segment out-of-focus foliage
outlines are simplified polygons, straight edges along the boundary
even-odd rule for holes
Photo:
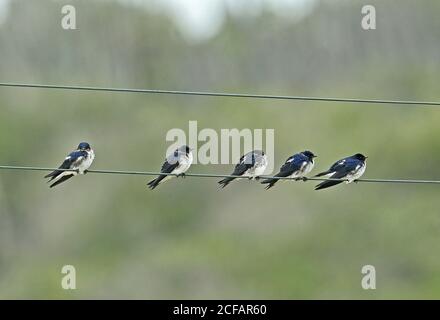
[[[437,186],[358,184],[315,193],[312,183],[281,183],[268,192],[256,182],[240,181],[219,192],[215,179],[190,179],[168,182],[153,192],[146,189],[147,178],[136,176],[86,175],[50,191],[42,178],[43,173],[1,171],[0,176],[0,292],[2,298],[426,298],[440,298],[440,255],[436,249],[440,239],[439,191]],[[219,35],[201,43],[188,42],[168,18],[152,11],[109,1],[77,1],[78,31],[64,31],[60,26],[62,2],[12,0],[7,18],[0,27],[0,81],[150,88],[204,90],[344,97],[438,100],[440,73],[440,3],[436,1],[370,1],[377,9],[377,31],[364,31],[360,27],[362,2],[354,1],[323,1],[303,20],[292,22],[266,11],[255,17],[230,15]],[[187,128],[189,120],[197,120],[200,128],[275,128],[277,168],[290,154],[307,148],[318,154],[316,170],[323,169],[342,156],[361,151],[369,156],[366,177],[397,178],[440,178],[439,109],[432,107],[401,107],[169,96],[0,88],[0,164],[56,166],[79,141],[89,140],[97,154],[94,168],[108,169],[159,170],[168,144],[164,136],[170,128]],[[364,291],[361,287],[361,266],[372,263],[377,269],[377,291]],[[77,291],[64,291],[60,286],[62,265],[73,264],[77,270]],[[190,171],[229,173],[233,166],[217,165],[194,165]]]

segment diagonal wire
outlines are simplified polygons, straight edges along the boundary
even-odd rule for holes
[[[0,82],[0,87],[32,88],[43,89],[73,90],[80,91],[90,91],[113,92],[133,93],[156,94],[181,95],[220,97],[243,98],[264,99],[287,100],[309,101],[330,102],[353,103],[378,104],[401,105],[434,106],[440,106],[440,101],[423,101],[401,100],[372,99],[356,98],[343,98],[327,97],[305,96],[281,95],[254,94],[244,93],[217,92],[201,91],[190,91],[170,90],[148,89],[124,88],[99,87],[89,86],[59,85],[40,84],[20,83],[12,83]]]
[[[424,180],[402,179],[359,179],[355,182],[372,183],[383,183],[406,184],[440,184],[440,180]],[[88,170],[86,173],[119,175],[136,175],[149,176],[164,175],[177,176],[177,174],[146,171],[136,171],[114,170]],[[40,167],[18,166],[9,166],[1,165],[0,170],[36,171],[52,171],[56,170],[63,171],[71,171],[73,170],[56,168]],[[185,173],[185,177],[206,178],[228,178],[226,177],[241,179],[249,179],[249,177],[232,175],[217,174]],[[305,181],[347,181],[347,179],[340,179],[324,178],[312,177],[310,178],[305,178]],[[258,177],[261,179],[272,179],[298,181],[295,178],[287,177],[265,176],[263,175]]]

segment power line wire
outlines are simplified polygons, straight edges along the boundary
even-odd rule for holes
[[[199,91],[162,90],[156,89],[115,88],[107,87],[76,86],[70,85],[55,85],[41,84],[19,83],[0,83],[0,87],[34,88],[41,89],[52,89],[67,90],[90,91],[113,92],[135,93],[154,94],[182,95],[220,97],[244,98],[263,99],[288,100],[307,101],[331,102],[352,103],[381,104],[396,105],[407,105],[430,106],[440,106],[440,101],[422,101],[400,100],[373,99],[353,98],[337,98],[327,97],[305,96],[279,95],[254,94],[240,93],[217,92]]]
[[[401,179],[359,179],[355,182],[370,183],[384,183],[407,184],[440,184],[440,180],[423,180]],[[143,171],[107,170],[88,170],[87,173],[122,175],[138,175],[149,176],[166,175],[177,176],[174,174],[157,172]],[[15,166],[9,166],[1,165],[0,170],[8,170],[31,171],[52,171],[56,170],[63,171],[73,171],[68,169],[51,168],[43,167]],[[185,173],[185,177],[206,178],[228,178],[228,177],[240,179],[249,179],[248,177],[231,175],[217,174],[207,174]],[[306,178],[305,181],[347,181],[347,179],[342,179],[322,178],[312,177],[310,178]],[[259,179],[275,179],[296,181],[296,178],[268,176],[260,176]]]

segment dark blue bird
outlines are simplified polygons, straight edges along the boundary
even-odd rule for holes
[[[85,174],[93,162],[95,155],[93,150],[87,142],[83,142],[78,145],[76,150],[72,152],[65,158],[63,162],[58,168],[62,170],[56,170],[48,174],[43,178],[50,178],[48,182],[52,182],[50,188],[54,187],[59,184],[67,180],[76,175],[81,174]]]
[[[193,155],[192,151],[193,149],[186,145],[183,145],[178,148],[172,153],[168,155],[163,164],[161,169],[161,173],[166,173],[160,175],[156,178],[152,180],[147,184],[152,190],[156,188],[160,183],[170,179],[175,175],[184,177],[185,172],[189,169],[193,161]],[[174,175],[168,175],[169,173]]]
[[[358,153],[357,154],[340,160],[335,163],[331,166],[329,170],[319,173],[315,177],[327,176],[331,179],[342,179],[340,180],[330,180],[324,181],[317,185],[314,190],[324,189],[341,183],[345,181],[347,184],[352,182],[360,178],[364,174],[366,167],[366,161],[367,157],[362,154]]]
[[[275,177],[290,177],[295,178],[299,180],[304,179],[305,175],[309,173],[313,169],[314,165],[314,158],[316,157],[312,152],[308,151],[304,151],[288,158],[280,169],[279,173],[276,174]],[[280,179],[272,178],[261,181],[262,184],[268,184],[265,189],[270,189]]]
[[[244,155],[240,158],[239,163],[235,166],[232,176],[246,176],[250,179],[254,178],[256,179],[263,174],[267,166],[268,162],[267,155],[263,151],[259,150],[254,150]],[[218,182],[224,189],[229,183],[235,179],[235,177],[226,177]]]

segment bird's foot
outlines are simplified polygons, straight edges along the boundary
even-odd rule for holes
[[[254,177],[255,180],[258,181],[261,179],[260,176],[258,176]]]
[[[303,177],[300,179],[304,182],[307,182],[308,180],[308,178],[307,177]]]
[[[180,177],[185,178],[186,177],[185,173],[180,173],[182,174],[178,174],[177,177]]]
[[[83,174],[85,175],[86,174],[90,171],[86,170],[84,170]]]

